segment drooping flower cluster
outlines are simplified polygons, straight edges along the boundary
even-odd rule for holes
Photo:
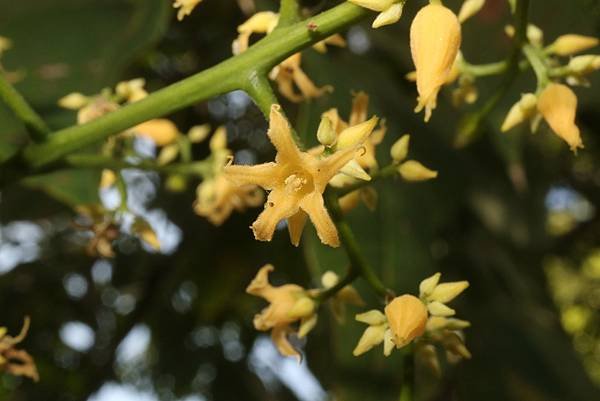
[[[275,268],[271,265],[264,265],[246,289],[246,293],[260,297],[268,301],[269,305],[258,314],[254,316],[253,323],[255,328],[260,331],[271,331],[272,341],[282,355],[296,357],[299,362],[302,358],[299,350],[290,343],[290,337],[295,336],[302,339],[316,326],[318,318],[317,311],[319,304],[316,297],[322,292],[337,284],[338,278],[334,272],[327,272],[322,276],[323,289],[314,289],[308,290],[294,284],[287,284],[275,287],[270,284],[269,275]],[[331,299],[331,305],[335,316],[341,321],[346,303],[361,306],[363,302],[361,297],[352,286],[346,285]]]
[[[577,98],[574,92],[568,86],[560,83],[558,79],[548,82],[538,81],[538,93],[526,93],[522,95],[520,100],[511,107],[500,129],[505,132],[524,122],[529,121],[532,133],[536,131],[541,120],[545,120],[553,132],[567,143],[572,151],[576,152],[580,148],[584,147],[578,127],[575,122],[577,105]],[[531,45],[531,52],[537,57],[543,58],[543,67],[558,65],[559,61],[554,57],[571,56],[596,46],[599,42],[597,38],[571,34],[563,35],[559,37],[550,45],[543,47],[543,31],[531,27],[528,31],[528,38]],[[594,71],[600,69],[600,56],[594,55],[573,56],[566,66],[558,69],[569,85],[588,85],[585,76]],[[545,70],[544,74],[550,75],[552,70]]]
[[[464,281],[439,284],[440,272],[422,281],[419,288],[419,298],[409,294],[402,295],[391,300],[386,306],[383,313],[377,309],[356,315],[356,320],[369,325],[363,334],[353,352],[356,357],[383,343],[385,356],[389,356],[394,348],[401,348],[414,341],[426,344],[432,342],[441,342],[445,347],[447,338],[454,338],[456,329],[468,327],[468,322],[450,317],[454,315],[455,311],[446,305],[468,287],[468,282]],[[454,340],[447,342],[454,344]]]
[[[340,246],[337,230],[324,204],[323,194],[330,180],[334,176],[350,161],[354,158],[358,149],[371,133],[375,124],[371,123],[364,123],[348,129],[354,139],[352,146],[345,147],[326,157],[318,157],[308,152],[301,152],[293,139],[291,128],[282,113],[279,105],[273,105],[270,114],[270,126],[267,134],[278,152],[274,162],[251,166],[231,165],[225,167],[225,176],[237,185],[256,184],[270,191],[263,211],[252,225],[255,238],[262,241],[270,241],[279,222],[286,218],[292,244],[298,246],[307,218],[311,220],[321,241],[325,244],[335,247]]]
[[[0,327],[0,372],[2,372],[17,376],[22,376],[27,377],[35,381],[39,380],[38,372],[33,358],[24,350],[16,349],[16,345],[24,340],[29,329],[30,321],[28,317],[26,317],[20,333],[15,337],[8,335],[6,327]]]

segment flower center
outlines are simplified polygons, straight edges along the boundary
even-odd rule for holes
[[[312,190],[312,179],[308,175],[301,173],[293,173],[287,177],[284,181],[286,192],[291,195],[295,195],[306,194]]]

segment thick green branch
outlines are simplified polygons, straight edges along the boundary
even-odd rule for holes
[[[9,83],[1,69],[0,70],[0,96],[5,103],[24,124],[34,141],[39,142],[45,139],[49,132],[48,128],[44,122],[36,112],[32,108],[17,90]]]
[[[367,10],[349,3],[343,3],[310,19],[311,27],[307,27],[307,22],[299,22],[291,26],[279,29],[276,34],[269,35],[246,51],[215,66],[154,93],[141,101],[126,106],[116,111],[83,125],[70,127],[54,133],[45,143],[28,146],[23,153],[24,161],[31,167],[38,168],[53,162],[88,145],[95,143],[144,121],[165,115],[204,100],[232,90],[245,89],[247,80],[258,72],[268,71],[274,66],[296,52],[313,44],[335,33],[360,20],[368,14]]]
[[[384,285],[374,272],[366,258],[361,252],[356,239],[352,230],[345,219],[339,204],[337,195],[332,191],[329,190],[325,192],[325,200],[328,210],[332,217],[338,230],[342,244],[344,247],[350,261],[350,269],[352,273],[348,273],[352,280],[354,279],[353,275],[360,276],[366,280],[376,293],[382,297],[386,298],[394,296],[393,292]]]

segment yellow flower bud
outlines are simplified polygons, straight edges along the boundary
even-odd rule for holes
[[[393,340],[397,348],[399,348],[409,343],[415,338],[420,336],[424,333],[428,315],[427,309],[424,303],[417,298],[411,295],[403,295],[393,299],[385,308],[385,313],[393,336]]]
[[[434,316],[441,316],[445,317],[452,316],[455,314],[455,310],[438,301],[434,301],[429,303],[428,302],[427,308],[430,314]]]
[[[533,24],[528,24],[526,34],[528,41],[537,46],[542,46],[543,42],[543,32],[540,28]],[[510,38],[514,37],[515,31],[514,27],[511,25],[506,25],[505,28],[505,32]]]
[[[574,73],[580,75],[588,74],[599,69],[600,69],[600,55],[582,55],[574,57],[570,60],[568,64],[568,68]]]
[[[288,312],[289,317],[294,319],[298,319],[306,317],[312,315],[314,311],[316,306],[314,301],[310,298],[306,296],[302,296],[297,300]]]
[[[204,124],[202,125],[194,126],[189,130],[187,135],[190,142],[195,143],[199,143],[204,141],[208,136],[210,132],[210,124]]]
[[[169,120],[165,119],[152,119],[136,126],[133,129],[137,135],[147,137],[153,140],[157,146],[164,146],[174,142],[179,134],[179,132],[175,124]]]
[[[455,14],[447,8],[439,4],[431,4],[424,7],[418,12],[411,25],[410,32],[410,42],[412,58],[416,68],[418,97],[418,104],[415,113],[425,109],[425,121],[429,120],[432,111],[436,106],[437,95],[441,87],[446,81],[456,58],[461,43],[461,27]]]
[[[81,93],[75,92],[62,97],[58,102],[59,106],[67,109],[74,110],[78,110],[80,109],[89,103],[89,98]]]
[[[216,130],[211,139],[209,143],[210,150],[213,152],[216,152],[227,148],[227,132],[225,127],[221,126]]]
[[[104,189],[112,186],[116,181],[116,175],[113,171],[108,169],[104,169],[101,174],[100,185],[99,184],[100,189]]]
[[[536,111],[537,97],[531,93],[526,93],[522,95],[520,100],[511,107],[501,127],[501,131],[505,132],[517,125],[533,117]]]
[[[338,137],[337,144],[337,149],[344,149],[357,146],[364,142],[368,137],[376,126],[378,122],[378,117],[373,117],[366,121],[356,125],[348,127],[341,132]]]
[[[427,298],[427,300],[432,301],[436,301],[442,303],[446,303],[452,300],[465,290],[469,285],[468,281],[460,281],[456,282],[453,282],[438,284],[432,292]]]
[[[387,322],[386,316],[378,310],[370,310],[370,311],[355,315],[355,318],[357,321],[368,324],[372,326],[381,325]]]
[[[574,34],[567,34],[558,37],[549,47],[549,51],[560,56],[567,56],[587,50],[600,44],[598,38]]]
[[[347,0],[350,2],[362,7],[375,11],[381,12],[387,9],[393,5],[397,0]]]
[[[458,19],[460,23],[464,23],[467,19],[473,16],[478,13],[485,4],[485,0],[465,0],[460,10],[458,15]]]
[[[392,24],[396,22],[401,18],[404,4],[403,2],[399,2],[392,5],[387,9],[381,12],[372,23],[372,27],[376,29],[383,26]]]
[[[391,330],[389,328],[385,330],[384,337],[384,356],[389,356],[393,350],[395,346],[393,339],[393,335]]]
[[[390,154],[394,162],[398,163],[402,161],[407,157],[409,148],[410,140],[410,135],[405,134],[393,144],[390,150]]]
[[[420,162],[412,160],[408,160],[400,165],[397,170],[404,180],[413,182],[429,180],[430,179],[436,178],[438,174],[437,171],[431,170],[421,164]]]
[[[179,153],[179,144],[171,144],[162,148],[157,158],[157,164],[162,166],[168,164],[173,161],[178,157]]]
[[[571,89],[564,85],[552,83],[547,86],[540,95],[538,101],[538,110],[550,126],[555,133],[569,144],[571,150],[575,151],[579,148],[583,148],[582,142],[579,129],[575,123],[575,119],[577,103],[577,98]]]
[[[0,56],[1,56],[3,52],[10,49],[12,46],[12,41],[6,37],[0,36]]]
[[[441,276],[441,273],[438,272],[424,280],[420,282],[419,289],[419,293],[421,298],[425,298],[429,296],[433,291],[438,284]]]
[[[328,147],[332,146],[337,140],[337,135],[333,127],[331,120],[325,115],[323,115],[320,122],[317,133],[317,138],[320,143],[325,146]]]
[[[351,160],[345,165],[340,169],[340,173],[362,180],[366,181],[370,181],[372,179],[369,175],[360,165],[355,159]]]
[[[384,336],[386,329],[386,325],[378,325],[376,326],[369,326],[365,331],[361,337],[357,345],[353,351],[353,356],[358,356],[368,351],[374,347],[380,344],[384,341]]]

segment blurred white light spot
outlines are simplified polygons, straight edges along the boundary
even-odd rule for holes
[[[66,275],[63,280],[63,285],[67,294],[71,297],[77,299],[83,297],[87,293],[88,287],[88,283],[86,279],[81,275],[76,273],[72,273]]]
[[[82,322],[74,321],[65,323],[60,329],[59,334],[61,340],[64,344],[77,351],[84,352],[90,349],[93,345],[95,341],[95,334],[91,327]]]
[[[43,229],[39,225],[26,221],[16,221],[0,227],[0,274],[6,273],[10,271],[20,264],[31,262],[37,259],[40,252],[39,243],[42,239],[44,235]]]
[[[362,27],[358,26],[354,26],[348,31],[347,38],[348,46],[350,50],[354,53],[359,54],[365,54],[371,48],[371,43],[367,33]]]
[[[149,346],[151,338],[151,332],[148,326],[142,324],[138,324],[131,329],[131,330],[119,345],[116,352],[117,363],[122,364],[132,363],[143,357]]]
[[[112,266],[110,262],[106,260],[101,259],[96,261],[93,265],[91,270],[92,278],[96,284],[101,285],[106,285],[111,281],[112,277]]]
[[[299,365],[295,359],[281,356],[275,348],[269,338],[265,336],[260,336],[256,340],[250,353],[249,361],[250,369],[254,371],[264,383],[267,388],[272,388],[277,383],[276,379],[281,382],[291,390],[300,401],[323,401],[328,398],[326,393],[318,381],[309,369],[305,360]]]
[[[117,313],[122,315],[126,315],[132,312],[135,308],[136,301],[135,297],[129,294],[118,295],[115,300],[113,305]]]

